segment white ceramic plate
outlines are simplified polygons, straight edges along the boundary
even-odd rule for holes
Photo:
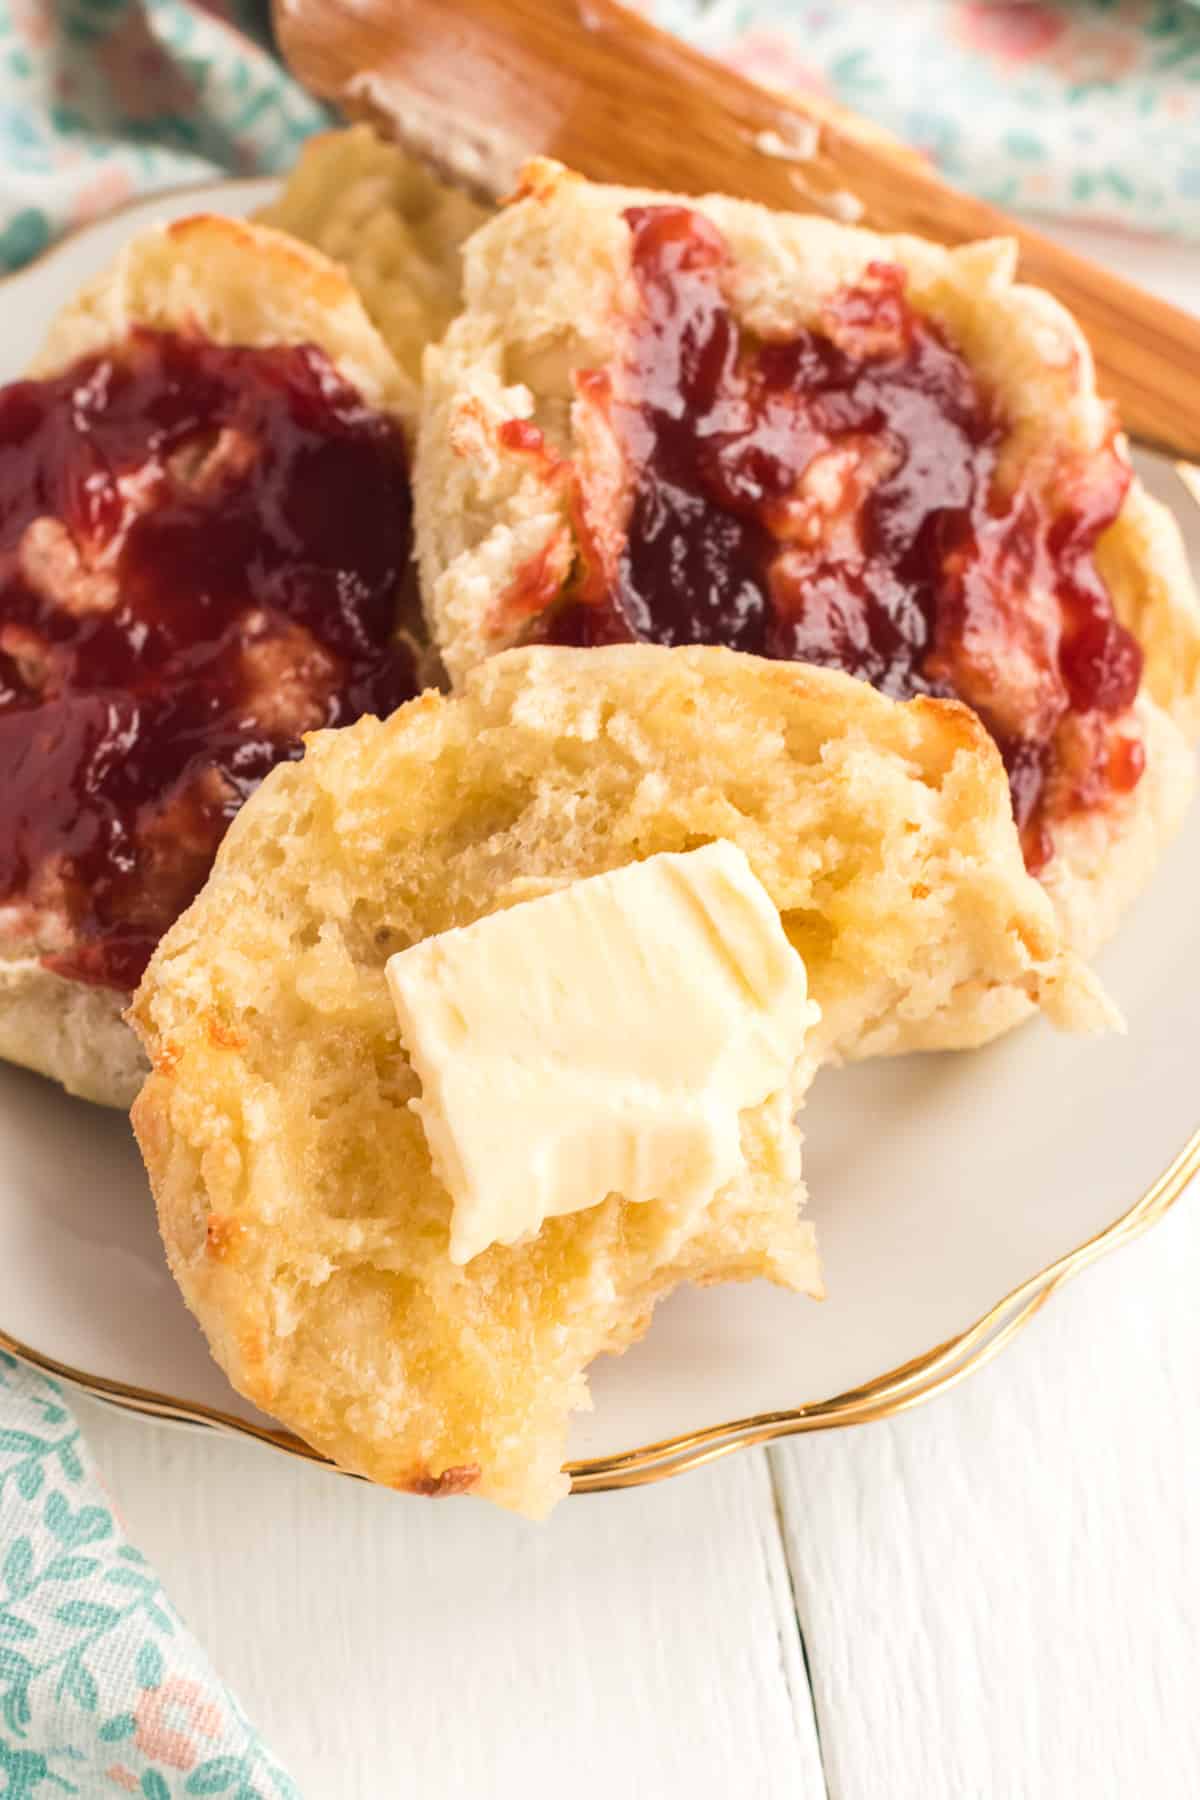
[[[908,1059],[822,1075],[805,1116],[806,1166],[831,1298],[820,1306],[763,1285],[682,1291],[660,1308],[648,1338],[624,1357],[594,1369],[595,1412],[577,1420],[570,1442],[581,1488],[650,1479],[761,1436],[874,1417],[925,1396],[988,1356],[1066,1275],[1152,1218],[1175,1197],[1200,1157],[1194,1042],[1200,1022],[1200,809],[1099,968],[1128,1017],[1128,1035],[1094,1042],[1059,1036],[1038,1021],[981,1054]],[[125,1119],[67,1098],[50,1084],[0,1064],[0,1341],[64,1370],[126,1405],[285,1438],[234,1393],[215,1366],[170,1280],[158,1247],[150,1196]],[[247,211],[270,190],[258,182],[149,201],[78,235],[0,288],[0,379],[17,374],[40,341],[48,315],[140,225],[197,209]],[[1151,469],[1152,484],[1181,508],[1197,552],[1200,521],[1170,469]]]

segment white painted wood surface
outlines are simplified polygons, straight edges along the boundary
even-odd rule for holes
[[[313,1800],[557,1799],[716,1800],[974,1800],[1193,1800],[1200,1784],[1200,1198],[1193,1190],[1160,1227],[1074,1282],[993,1365],[932,1405],[886,1424],[797,1440],[649,1490],[570,1501],[541,1529],[463,1501],[433,1505],[368,1490],[245,1444],[177,1432],[81,1403],[85,1426],[121,1511],[210,1653]],[[1075,236],[1171,297],[1200,308],[1200,257],[1183,251]]]
[[[752,1452],[652,1489],[571,1500],[541,1529],[464,1500],[431,1505],[369,1490],[247,1444],[150,1425],[83,1402],[84,1425],[124,1517],[213,1658],[313,1800],[600,1797],[880,1800],[1175,1800],[1200,1793],[1200,1307],[1200,1193],[1191,1192],[1155,1231],[1078,1279],[994,1364],[939,1401],[894,1421]],[[815,1737],[804,1651],[811,1671],[827,1787]]]
[[[761,1454],[732,1460],[702,1476],[632,1493],[579,1497],[539,1528],[472,1501],[421,1502],[346,1481],[246,1443],[144,1424],[88,1401],[83,1422],[127,1526],[154,1561],[172,1597],[311,1800],[571,1795],[571,1800],[609,1800],[612,1795],[762,1796],[762,1800],[820,1800],[825,1791],[769,1468]]]
[[[1019,1800],[1180,1800],[1200,1794],[1200,1367],[1200,1193],[1194,1187],[1154,1231],[1086,1274],[1052,1302],[1001,1357],[946,1397],[902,1418],[837,1437],[813,1438],[773,1454],[797,1603],[807,1640],[830,1793],[839,1800]]]

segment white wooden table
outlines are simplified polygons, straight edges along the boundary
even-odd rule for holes
[[[541,1528],[465,1500],[428,1504],[365,1488],[242,1442],[154,1426],[81,1401],[84,1423],[124,1518],[215,1661],[312,1800],[501,1800],[720,1799],[833,1800],[1184,1800],[1200,1791],[1200,1194],[1189,1193],[1156,1230],[1079,1278],[992,1365],[928,1407],[887,1423],[746,1453],[656,1488],[570,1500]],[[1162,291],[1200,308],[1200,255],[1110,241],[1100,249]]]
[[[250,1444],[155,1426],[82,1402],[83,1421],[120,1510],[214,1660],[312,1800],[682,1797],[692,1800],[970,1800],[1175,1800],[1200,1793],[1200,1193],[1190,1193],[1152,1233],[1078,1278],[999,1359],[948,1395],[898,1420],[745,1453],[654,1488],[570,1500],[541,1528],[465,1500],[425,1504],[347,1482]]]

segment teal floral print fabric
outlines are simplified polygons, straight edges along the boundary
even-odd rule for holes
[[[664,26],[769,85],[826,96],[868,115],[923,151],[953,181],[1011,209],[1066,215],[1200,238],[1200,9],[1182,0],[633,0]],[[0,0],[0,268],[17,268],[61,233],[145,191],[228,175],[280,172],[290,166],[301,141],[329,117],[284,71],[271,45],[268,0]]]
[[[222,1795],[228,1800],[299,1800],[298,1790],[260,1740],[182,1623],[141,1553],[128,1541],[103,1492],[64,1392],[56,1383],[0,1352],[0,1793],[4,1800],[97,1800],[135,1794],[149,1800]]]
[[[11,270],[28,260],[66,229],[82,224],[145,192],[221,177],[281,172],[291,167],[302,140],[328,123],[328,114],[285,73],[270,45],[267,0],[0,0],[0,268]]]
[[[1200,9],[1182,0],[791,0],[656,0],[655,20],[766,84],[833,100],[866,115],[926,154],[949,180],[1010,210],[1071,216],[1103,224],[1200,238]]]

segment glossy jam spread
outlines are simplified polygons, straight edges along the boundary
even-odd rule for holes
[[[135,985],[157,940],[200,888],[229,819],[275,762],[298,756],[303,731],[391,710],[415,691],[413,661],[393,640],[396,597],[410,550],[410,496],[404,447],[395,423],[367,408],[315,348],[247,349],[139,330],[115,352],[88,357],[54,379],[22,381],[0,389],[0,915],[36,941],[47,965],[76,978],[124,989]]]
[[[845,670],[892,696],[957,695],[981,714],[1005,757],[1028,860],[1036,868],[1050,851],[1044,821],[1137,782],[1142,751],[1124,714],[1140,684],[1141,650],[1117,621],[1092,557],[1097,538],[1119,511],[1130,475],[1114,448],[1041,476],[1041,488],[1002,493],[996,476],[1005,421],[945,334],[908,305],[903,270],[879,263],[829,301],[819,326],[784,341],[759,341],[737,327],[722,291],[729,251],[719,231],[691,209],[659,205],[626,212],[641,306],[625,368],[579,378],[577,407],[602,409],[629,476],[628,521],[620,550],[609,565],[585,531],[573,575],[552,605],[535,595],[529,612],[544,608],[526,635],[576,645],[644,638],[670,645],[713,642],[776,658],[800,659]]]

